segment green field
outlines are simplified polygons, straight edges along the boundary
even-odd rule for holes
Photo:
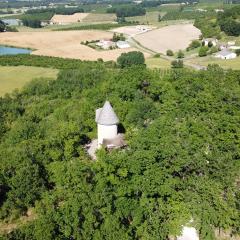
[[[210,64],[217,64],[223,68],[225,69],[229,69],[230,68],[234,70],[240,70],[240,57],[234,58],[236,59],[224,60],[219,59],[209,56],[207,57],[198,58],[189,60],[185,61],[187,62],[197,64],[205,66],[208,66]]]
[[[165,69],[169,69],[171,67],[171,63],[167,60],[160,58],[150,58],[146,59],[147,68],[148,67],[153,69],[154,68]]]
[[[1,66],[0,69],[1,76],[0,79],[0,96],[2,96],[7,93],[11,93],[14,89],[18,89],[22,88],[25,84],[33,79],[43,77],[51,78],[55,79],[57,75],[58,71],[59,70],[48,68],[33,67],[21,66],[11,67],[5,66]]]

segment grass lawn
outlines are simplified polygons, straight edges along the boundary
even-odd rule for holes
[[[147,58],[146,61],[147,68],[148,67],[152,69],[155,68],[163,69],[167,69],[171,68],[171,63],[167,60],[160,58]]]
[[[229,69],[230,68],[236,70],[240,70],[240,57],[234,58],[236,59],[225,60],[219,59],[209,56],[207,57],[197,58],[189,60],[186,62],[198,64],[205,66],[208,66],[210,64],[217,64],[223,68],[225,69]]]
[[[0,66],[0,96],[2,96],[7,93],[11,93],[14,89],[18,89],[22,88],[25,84],[35,78],[44,77],[56,79],[57,74],[59,70],[48,68],[33,67],[23,66],[10,67],[6,66]]]

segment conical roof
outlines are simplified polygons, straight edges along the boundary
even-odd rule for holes
[[[103,108],[97,110],[97,114],[96,121],[98,124],[105,125],[114,125],[119,123],[119,120],[111,105],[109,101],[106,101],[103,107]]]

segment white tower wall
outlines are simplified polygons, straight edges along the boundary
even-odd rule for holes
[[[113,139],[117,137],[118,131],[117,125],[104,125],[98,124],[98,143],[100,146],[103,142],[103,139]]]

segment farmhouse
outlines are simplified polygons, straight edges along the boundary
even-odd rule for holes
[[[118,48],[122,49],[126,48],[130,48],[130,46],[128,42],[124,41],[117,41],[116,45],[117,45]]]
[[[225,59],[233,59],[237,57],[237,54],[228,50],[229,49],[223,49],[222,51],[218,52],[215,56],[216,58]]]
[[[96,45],[100,47],[101,47],[101,48],[106,50],[112,48],[110,47],[115,47],[116,45],[113,41],[109,40],[105,40],[103,39],[96,43]]]

